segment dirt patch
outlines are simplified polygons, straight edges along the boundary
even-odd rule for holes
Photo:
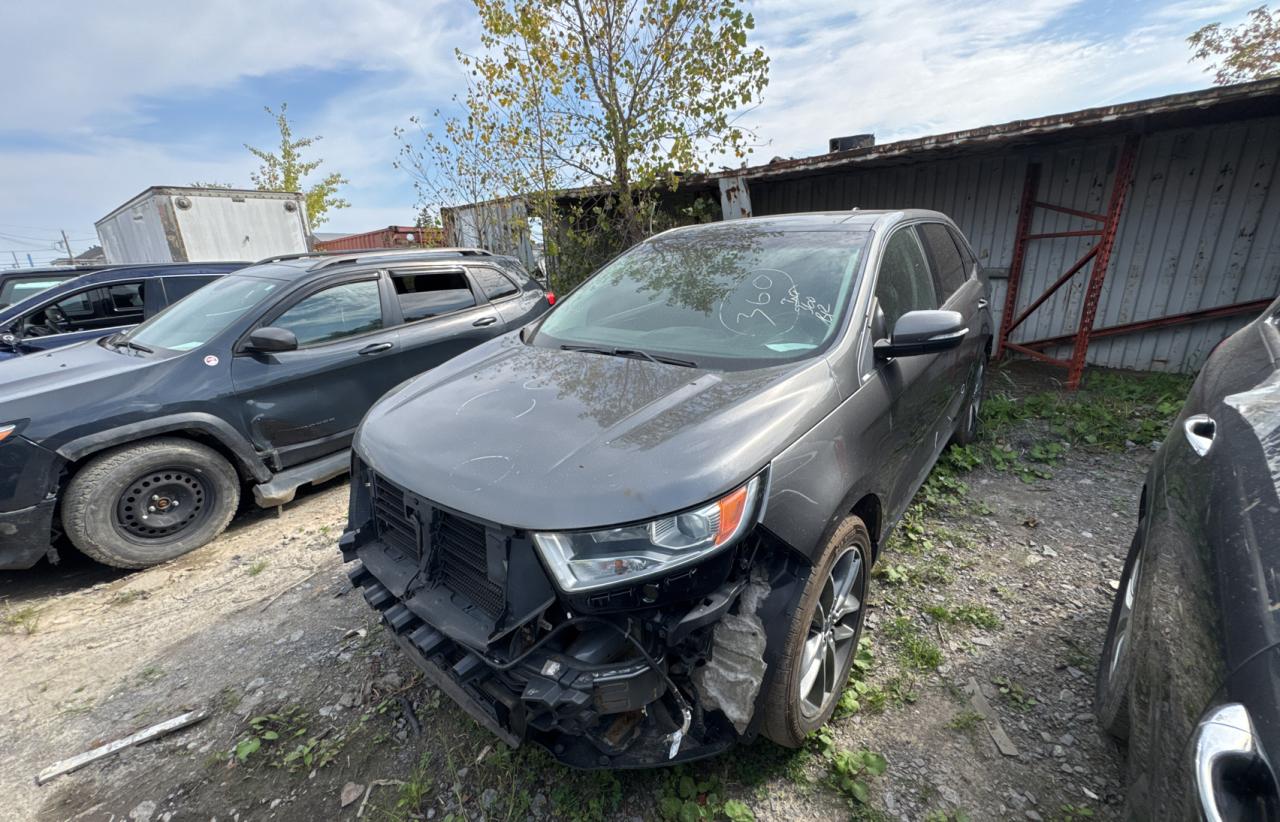
[[[283,511],[243,515],[218,542],[171,564],[126,575],[71,557],[60,568],[0,575],[0,792],[0,818],[277,819],[362,818],[700,818],[823,819],[850,814],[867,820],[1118,817],[1121,759],[1092,717],[1093,678],[1111,599],[1133,527],[1150,442],[1125,442],[1124,432],[1151,430],[1133,419],[1120,421],[1106,451],[1069,430],[1077,412],[1048,409],[1039,417],[1009,413],[1054,386],[1037,372],[1018,370],[991,389],[1009,396],[986,439],[943,461],[881,559],[869,604],[867,639],[837,719],[796,752],[759,741],[693,766],[636,773],[583,773],[566,770],[535,749],[506,750],[412,670],[347,583],[335,543],[345,518],[346,488],[341,481],[306,495]],[[212,712],[205,722],[36,788],[33,775],[51,763],[194,708]],[[1161,415],[1145,394],[1133,401],[1134,414]]]

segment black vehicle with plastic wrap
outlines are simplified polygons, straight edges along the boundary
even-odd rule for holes
[[[969,246],[949,219],[932,211],[831,213],[750,219],[677,229],[647,240],[605,266],[537,322],[484,344],[390,393],[372,408],[355,436],[349,525],[340,542],[353,579],[417,665],[486,727],[514,746],[531,739],[574,767],[638,767],[708,756],[757,733],[794,747],[832,715],[861,632],[870,565],[948,440],[974,437],[991,329],[984,282]]]

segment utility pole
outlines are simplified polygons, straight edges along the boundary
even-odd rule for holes
[[[68,264],[74,264],[74,259],[65,230],[61,230],[61,234],[64,247],[67,253]]]
[[[20,267],[20,263],[15,251],[11,251],[14,263],[14,267],[16,268]]]

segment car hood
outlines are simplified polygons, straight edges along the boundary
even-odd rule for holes
[[[526,345],[513,333],[478,347],[390,393],[371,409],[357,433],[356,454],[377,473],[440,505],[492,522],[530,529],[571,529],[609,525],[655,517],[709,500],[745,481],[837,405],[839,399],[827,363],[821,359],[753,371],[713,372],[639,360]]]
[[[91,419],[90,409],[101,401],[124,407],[144,389],[152,372],[166,361],[158,356],[139,355],[107,348],[96,341],[87,341],[44,352],[15,357],[0,364],[0,420],[31,419],[33,423],[31,437],[38,438],[37,430],[56,428],[55,420],[72,411],[79,417]]]

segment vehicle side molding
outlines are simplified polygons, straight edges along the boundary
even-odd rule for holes
[[[101,431],[72,440],[57,449],[56,453],[65,459],[74,462],[101,450],[156,435],[185,430],[195,430],[212,437],[232,452],[240,466],[259,482],[271,480],[272,472],[249,442],[229,423],[211,414],[200,412],[187,412],[158,417]]]
[[[935,353],[952,349],[960,345],[968,333],[963,315],[956,311],[942,310],[918,310],[905,313],[896,322],[888,340],[882,339],[875,342],[874,347],[875,355],[881,359]]]
[[[316,484],[341,475],[349,470],[351,462],[350,450],[346,449],[275,474],[270,480],[257,485],[253,489],[255,501],[260,507],[268,508],[282,505],[293,500],[298,487],[308,483]]]

